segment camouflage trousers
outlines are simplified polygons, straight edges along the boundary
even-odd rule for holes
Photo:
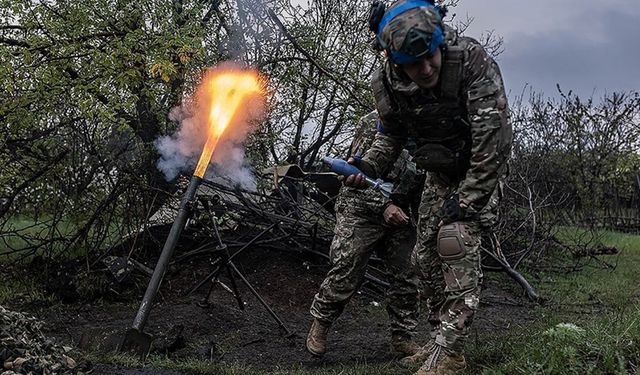
[[[345,203],[344,199],[336,205],[337,219],[335,234],[330,248],[331,268],[314,298],[310,311],[315,318],[332,323],[342,312],[346,305],[363,281],[369,257],[375,252],[385,261],[389,277],[390,286],[386,293],[386,307],[390,320],[391,334],[396,335],[411,336],[418,323],[419,308],[417,276],[410,262],[411,255],[415,242],[415,228],[410,226],[399,228],[391,228],[383,225],[381,208],[376,212],[356,204]]]
[[[415,265],[422,283],[422,296],[428,303],[430,323],[439,327],[435,337],[438,344],[456,352],[463,352],[465,338],[469,335],[471,322],[479,305],[482,276],[480,246],[483,233],[489,231],[496,221],[499,198],[499,187],[494,191],[488,204],[476,215],[458,222],[462,237],[463,253],[456,259],[443,259],[438,252],[437,243],[442,215],[440,210],[444,201],[452,196],[458,190],[458,184],[450,182],[445,176],[429,172],[426,179],[419,211],[418,238],[412,257],[412,263]]]

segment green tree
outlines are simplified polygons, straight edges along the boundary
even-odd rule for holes
[[[161,202],[171,186],[155,168],[157,155],[152,143],[158,136],[176,127],[166,119],[170,109],[179,104],[184,92],[203,67],[220,59],[219,49],[207,49],[202,41],[225,37],[213,15],[221,11],[219,2],[155,1],[140,2],[101,0],[87,3],[67,1],[43,2],[4,0],[0,2],[0,86],[0,122],[2,126],[0,160],[2,160],[0,213],[3,218],[4,235],[22,235],[26,243],[24,250],[34,251],[43,246],[65,249],[80,245],[99,245],[116,223],[122,234],[137,226],[150,210]],[[50,229],[45,232],[23,231],[13,229],[10,217],[27,216]],[[61,235],[62,223],[68,229]]]

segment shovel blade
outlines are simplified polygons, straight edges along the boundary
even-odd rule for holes
[[[138,354],[143,361],[149,353],[153,339],[154,338],[150,335],[140,331],[134,328],[130,328],[132,329],[127,330],[120,344],[119,348],[119,352],[124,353],[131,353]]]

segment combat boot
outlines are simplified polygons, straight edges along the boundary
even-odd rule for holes
[[[420,366],[424,363],[431,353],[432,350],[435,345],[435,339],[431,339],[414,354],[403,358],[399,360],[400,365],[407,368]]]
[[[393,353],[403,357],[415,355],[421,348],[420,345],[413,340],[410,335],[404,334],[392,334],[391,341],[391,349]]]
[[[419,370],[413,375],[455,375],[466,368],[466,362],[464,356],[459,353],[453,353],[446,351],[446,349],[441,346],[436,344],[431,351],[430,355]]]
[[[317,356],[323,356],[326,350],[326,345],[327,335],[332,323],[320,321],[319,319],[314,319],[307,336],[306,343],[306,348],[312,355]]]

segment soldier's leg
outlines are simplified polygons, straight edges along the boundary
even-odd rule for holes
[[[436,174],[428,173],[422,195],[419,210],[419,218],[417,232],[417,241],[412,256],[412,262],[416,265],[421,282],[422,292],[422,298],[428,302],[427,320],[432,327],[432,337],[434,337],[440,322],[439,315],[439,310],[445,299],[444,291],[445,287],[442,271],[442,263],[437,251],[437,241],[438,225],[441,219],[440,208],[445,199],[449,196],[453,189],[447,182]]]
[[[446,299],[440,310],[441,326],[435,342],[453,353],[462,353],[464,348],[464,341],[468,337],[471,323],[479,304],[480,289],[482,276],[480,260],[480,251],[481,237],[480,224],[476,221],[461,221],[442,226],[438,235],[438,250],[442,260],[442,269],[444,274]]]
[[[413,336],[418,323],[419,312],[418,279],[415,269],[410,261],[416,238],[415,228],[408,226],[394,229],[387,229],[384,244],[380,250],[380,255],[386,263],[390,285],[386,294],[386,308],[390,318],[390,325],[392,336],[403,337],[409,339]]]
[[[367,220],[358,216],[351,207],[347,207],[344,212],[338,213],[337,218],[335,233],[330,250],[331,263],[332,267],[322,283],[318,292],[315,296],[310,311],[312,316],[321,321],[331,323],[338,317],[363,280],[368,260],[376,244],[380,240],[382,233],[378,225],[373,225]]]
[[[437,237],[441,216],[440,209],[444,200],[450,196],[455,187],[449,185],[448,181],[435,174],[428,173],[422,195],[419,209],[418,238],[412,256],[412,261],[417,267],[421,283],[423,299],[427,300],[428,313],[424,315],[430,327],[430,333],[427,343],[422,350],[410,357],[405,358],[400,362],[405,365],[422,364],[430,356],[435,344],[435,339],[440,327],[440,309],[445,300],[445,287],[441,259],[437,250]]]
[[[479,303],[482,276],[480,250],[482,232],[495,221],[500,189],[496,189],[487,205],[477,217],[445,225],[439,228],[437,238],[437,250],[442,262],[446,298],[440,309],[440,327],[433,346],[428,357],[417,374],[443,374],[456,373],[466,367],[466,363],[463,353],[465,340],[469,334],[471,324]]]
[[[362,282],[368,260],[376,244],[379,240],[382,232],[379,225],[372,225],[368,219],[363,217],[356,207],[351,206],[343,207],[337,213],[337,219],[335,233],[330,250],[330,255],[332,267],[321,285],[319,292],[315,296],[310,311],[311,315],[315,318],[307,335],[306,347],[309,352],[316,356],[322,356],[326,350],[327,334],[332,323],[342,312],[344,308]]]

